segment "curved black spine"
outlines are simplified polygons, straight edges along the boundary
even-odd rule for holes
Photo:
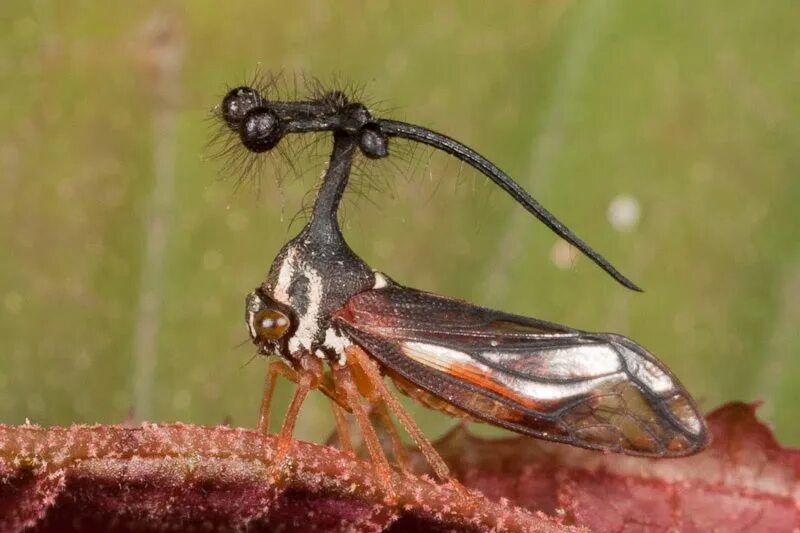
[[[489,160],[462,143],[446,135],[415,125],[388,119],[378,119],[377,121],[381,129],[386,135],[398,137],[428,145],[445,152],[468,164],[488,177],[511,196],[516,201],[559,236],[577,248],[621,284],[632,290],[642,292],[642,289],[621,273],[604,258],[570,230],[517,183]]]

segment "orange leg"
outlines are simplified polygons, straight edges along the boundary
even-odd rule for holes
[[[394,458],[403,473],[409,473],[408,466],[409,462],[407,452],[399,433],[391,418],[387,403],[380,397],[368,397],[368,398],[381,424],[388,433]]]
[[[269,421],[271,402],[273,397],[278,374],[282,375],[291,381],[297,383],[299,379],[296,371],[289,367],[282,361],[270,361],[268,365],[258,423],[258,431],[264,434],[269,433]]]
[[[438,477],[444,481],[454,481],[446,464],[439,455],[405,409],[396,398],[387,388],[375,364],[359,346],[352,346],[346,349],[347,358],[357,363],[369,380],[372,386],[398,418]]]
[[[269,431],[269,420],[272,400],[278,375],[280,375],[294,383],[298,383],[300,379],[298,371],[288,366],[283,360],[272,360],[268,365],[259,417],[258,430],[266,435]],[[313,388],[318,388],[334,401],[341,404],[342,400],[338,396],[332,384],[322,376],[323,371],[321,362],[316,357],[306,356],[301,360],[301,368],[305,367],[312,372],[316,384]]]
[[[346,417],[346,412],[337,402],[331,399],[330,403],[334,414],[335,424],[340,446],[343,451],[350,453],[354,452],[352,441],[350,437],[350,431]]]
[[[278,438],[275,455],[273,459],[273,465],[280,465],[285,458],[290,447],[292,435],[294,430],[301,406],[310,391],[319,387],[323,372],[322,362],[316,357],[309,355],[305,355],[300,358],[298,368],[293,370],[281,362],[272,363],[269,367],[259,424],[265,433],[268,426],[269,411],[276,378],[279,373],[298,384],[296,388],[283,422]]]
[[[388,436],[394,459],[397,464],[404,473],[408,473],[408,459],[406,447],[404,445],[395,425],[392,420],[389,409],[387,404],[368,376],[362,371],[359,365],[351,365],[351,369],[356,386],[361,395],[366,398],[371,408],[369,412],[370,420],[376,424],[384,428]]]
[[[354,413],[371,458],[375,464],[378,475],[389,493],[393,495],[391,468],[380,444],[379,438],[370,422],[368,413],[363,405],[350,369],[346,366],[341,367],[337,365],[333,367],[333,375],[336,386],[344,394],[348,404]]]
[[[284,460],[290,446],[292,436],[296,423],[300,408],[308,394],[313,387],[314,376],[309,373],[301,373],[292,399],[288,409],[282,426],[278,438],[276,453],[273,459],[273,464],[278,465]]]
[[[367,396],[356,379],[358,391],[367,397],[368,405],[367,413],[372,427],[376,429],[381,446],[387,456],[391,453],[393,459],[402,472],[409,474],[409,461],[407,450],[397,429],[391,418],[390,413],[385,402],[373,393]],[[351,422],[345,417],[349,410],[342,407],[348,403],[340,392],[338,399],[331,401],[336,423],[336,442],[343,450],[356,453],[357,449],[365,444],[362,437],[354,442],[351,438]]]

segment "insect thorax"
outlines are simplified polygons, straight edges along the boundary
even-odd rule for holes
[[[349,339],[330,325],[330,316],[344,305],[350,297],[375,285],[376,275],[346,244],[340,235],[320,235],[308,225],[298,236],[284,246],[273,263],[261,291],[289,308],[293,314],[294,327],[279,354],[286,358],[295,359],[302,353],[311,353],[328,360],[344,362],[344,350],[350,343]]]

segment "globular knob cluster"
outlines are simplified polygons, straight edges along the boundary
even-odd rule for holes
[[[366,107],[360,103],[350,103],[344,94],[338,91],[330,92],[318,100],[309,102],[280,102],[280,115],[276,110],[278,106],[270,103],[254,88],[242,86],[230,90],[223,99],[221,107],[221,115],[228,127],[238,134],[243,145],[250,151],[259,153],[268,151],[275,147],[286,134],[319,131],[336,131],[354,135],[363,154],[370,159],[380,159],[388,156],[388,136],[382,131],[378,122],[371,115]]]
[[[359,146],[363,154],[370,159],[380,159],[388,156],[388,138],[380,129],[377,125],[373,125],[367,124],[360,129],[359,136]]]
[[[265,152],[276,146],[284,134],[280,118],[267,105],[266,100],[253,88],[243,86],[232,89],[224,97],[221,108],[222,116],[228,127],[239,134],[242,143],[249,150],[255,152]]]

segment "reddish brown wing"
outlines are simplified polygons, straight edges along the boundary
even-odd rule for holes
[[[578,446],[640,455],[679,456],[696,452],[708,443],[706,425],[689,395],[667,368],[645,349],[623,336],[582,332],[559,325],[482,308],[468,303],[391,284],[355,295],[334,316],[333,323],[379,362],[389,375],[400,378],[472,416],[521,433]]]

